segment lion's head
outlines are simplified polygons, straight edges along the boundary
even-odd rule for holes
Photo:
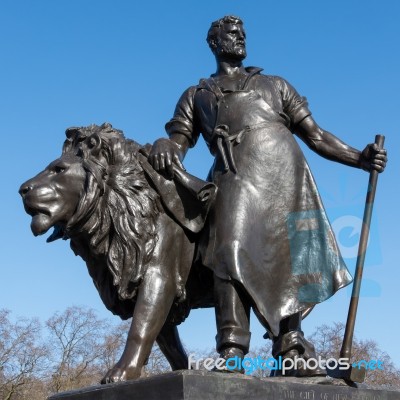
[[[61,157],[48,165],[45,170],[23,184],[20,189],[26,211],[32,216],[31,229],[36,236],[42,234],[54,227],[54,233],[50,236],[49,241],[60,238],[71,239],[71,248],[85,260],[103,300],[109,308],[114,307],[110,303],[115,303],[116,299],[106,301],[105,297],[110,297],[111,285],[117,287],[119,300],[127,300],[133,297],[142,278],[146,264],[152,254],[157,240],[156,221],[161,210],[157,193],[149,186],[139,160],[140,147],[136,142],[126,139],[121,131],[112,128],[110,124],[77,128],[71,128],[66,131],[66,139]]]
[[[22,185],[20,191],[23,198],[24,205],[26,212],[32,216],[31,229],[35,236],[45,233],[53,226],[61,227],[65,227],[72,218],[78,205],[80,199],[85,191],[86,173],[82,165],[82,159],[71,153],[68,153],[48,165],[46,169],[33,178]]]

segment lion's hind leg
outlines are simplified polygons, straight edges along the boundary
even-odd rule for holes
[[[188,357],[180,339],[177,327],[167,321],[164,325],[160,333],[157,338],[157,342],[162,352],[168,361],[172,369],[173,370],[188,369]]]

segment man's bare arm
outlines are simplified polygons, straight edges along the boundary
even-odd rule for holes
[[[354,167],[363,169],[369,171],[373,169],[382,172],[385,168],[387,160],[386,150],[380,149],[374,144],[369,144],[362,152],[348,145],[332,134],[319,127],[311,116],[308,116],[297,125],[295,130],[297,135],[314,151],[321,156],[330,160]]]

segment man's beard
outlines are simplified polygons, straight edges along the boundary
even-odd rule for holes
[[[244,46],[235,46],[230,43],[222,43],[217,50],[218,56],[222,56],[222,57],[239,61],[241,61],[246,58],[247,52],[246,54],[246,50]]]

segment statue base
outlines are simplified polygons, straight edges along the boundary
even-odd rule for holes
[[[350,387],[341,381],[329,378],[258,378],[235,374],[216,372],[211,372],[188,370],[182,370],[132,381],[120,383],[94,386],[82,389],[61,393],[51,396],[47,400],[151,400],[155,399],[172,400],[208,400],[243,399],[250,400],[255,399],[284,400],[400,400],[400,392],[370,389],[363,387]]]

